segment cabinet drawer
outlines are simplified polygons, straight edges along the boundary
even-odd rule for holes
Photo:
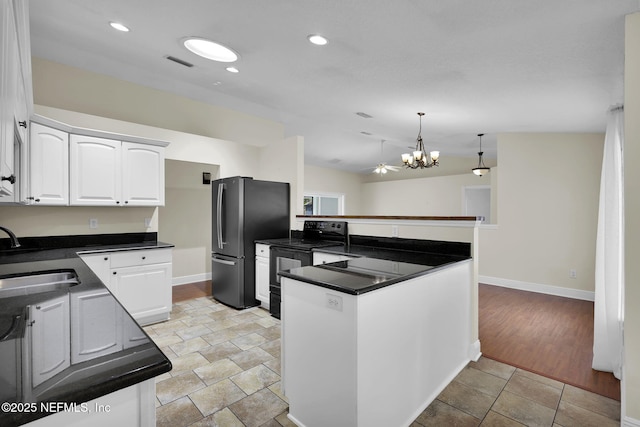
[[[152,250],[135,250],[124,252],[115,252],[111,254],[111,269],[116,268],[141,265],[165,263],[172,262],[172,258],[171,249],[156,249]]]
[[[255,247],[255,251],[256,251],[255,255],[261,257],[269,257],[270,253],[269,250],[270,250],[270,246],[266,244],[256,244]]]

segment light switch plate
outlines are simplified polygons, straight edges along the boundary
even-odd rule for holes
[[[97,229],[98,227],[98,219],[94,218],[90,218],[92,219],[89,219],[89,228],[92,229]]]

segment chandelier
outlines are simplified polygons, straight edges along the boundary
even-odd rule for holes
[[[412,169],[423,168],[428,168],[436,166],[439,166],[439,151],[431,151],[428,156],[426,153],[421,135],[421,121],[425,113],[421,112],[417,112],[420,118],[420,126],[415,149],[412,154],[408,153],[402,154],[402,160],[405,166]]]
[[[478,134],[477,136],[479,137],[480,141],[480,150],[478,153],[479,157],[478,161],[478,165],[477,167],[472,169],[473,173],[478,176],[482,176],[487,173],[490,172],[490,168],[486,167],[483,161],[483,153],[481,145],[481,140],[483,135],[485,134]]]

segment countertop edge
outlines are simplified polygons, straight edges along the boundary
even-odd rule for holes
[[[297,275],[288,271],[284,271],[279,273],[280,276],[285,277],[343,293],[356,296],[364,294],[412,279],[440,271],[459,263],[469,262],[473,261],[471,257],[460,260],[456,260],[436,266],[430,269],[420,272],[411,274],[377,283],[362,289],[349,289],[336,284],[320,281]],[[312,268],[323,269],[322,265],[318,265],[314,266],[307,266],[301,268]],[[351,273],[343,272],[344,275],[348,275]]]

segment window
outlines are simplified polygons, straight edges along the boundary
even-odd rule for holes
[[[344,195],[340,194],[325,194],[317,193],[315,194],[308,194],[304,195],[303,210],[305,215],[344,215]]]
[[[481,216],[485,217],[483,223],[487,224],[491,223],[491,190],[490,186],[468,186],[463,188],[463,215],[476,216]]]

